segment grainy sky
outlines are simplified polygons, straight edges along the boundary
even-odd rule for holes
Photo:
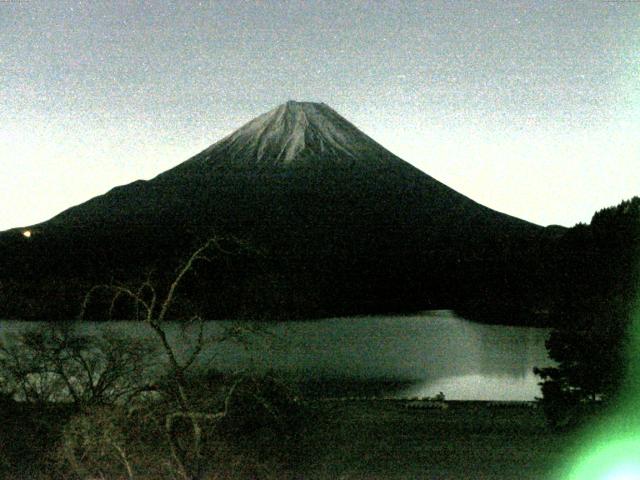
[[[325,102],[393,152],[462,193],[487,206],[541,224],[571,224],[589,220],[594,211],[640,193],[640,3],[634,0],[568,1],[350,1],[180,2],[156,1],[0,0],[0,229],[33,224],[122,183],[153,176],[187,159],[254,117],[289,99]]]

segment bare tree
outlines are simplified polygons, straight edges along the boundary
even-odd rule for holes
[[[197,325],[198,331],[194,348],[184,359],[180,357],[176,348],[171,342],[167,333],[168,314],[176,299],[177,292],[186,277],[193,272],[199,262],[212,262],[212,255],[233,253],[224,248],[220,238],[210,238],[192,253],[189,257],[177,270],[165,293],[161,295],[149,276],[135,288],[125,285],[97,285],[90,289],[83,302],[80,318],[83,318],[94,294],[100,291],[106,291],[110,296],[110,315],[114,310],[117,302],[124,299],[129,300],[142,320],[154,333],[169,364],[169,375],[175,390],[178,409],[165,415],[164,428],[172,457],[178,469],[180,477],[186,480],[196,480],[203,477],[203,427],[219,420],[227,414],[229,403],[236,385],[231,386],[227,393],[223,410],[214,413],[199,410],[189,393],[186,375],[201,353],[205,343],[203,319],[198,315],[193,315],[188,322]],[[177,434],[177,425],[184,420],[190,425],[190,440],[187,445],[180,440],[181,436]],[[210,340],[220,342],[238,335],[238,326]],[[234,241],[235,244],[244,247],[240,242]]]
[[[144,380],[153,349],[149,343],[139,339],[129,338],[108,329],[100,336],[76,333],[70,324],[46,324],[9,337],[7,344],[0,344],[0,375],[5,390],[19,400],[42,404],[53,402],[73,402],[79,408],[94,404],[111,404],[125,400],[144,388]]]

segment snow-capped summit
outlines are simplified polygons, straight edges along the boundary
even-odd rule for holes
[[[202,160],[211,160],[215,158],[236,167],[247,166],[306,166],[320,162],[341,165],[349,164],[365,157],[370,167],[382,166],[392,154],[365,134],[327,105],[323,103],[288,101],[252,120],[205,151]]]

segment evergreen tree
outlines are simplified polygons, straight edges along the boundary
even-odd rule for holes
[[[625,354],[628,348],[628,331],[636,301],[640,260],[640,198],[635,197],[616,206],[599,211],[593,217],[590,225],[579,224],[566,232],[556,253],[558,295],[556,301],[554,328],[546,344],[550,356],[558,366],[535,370],[542,380],[543,403],[551,425],[563,425],[579,420],[580,414],[599,402],[613,398],[621,385],[626,368]]]

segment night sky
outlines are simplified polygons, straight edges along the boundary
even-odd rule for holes
[[[274,2],[179,2],[0,0],[0,230],[44,221],[60,211],[124,183],[153,176],[187,159],[254,117],[289,99],[325,102],[387,148],[449,186],[489,207],[544,225],[554,223],[567,225],[589,220],[594,211],[640,193],[640,3],[636,1],[522,1],[336,2],[318,1]]]

